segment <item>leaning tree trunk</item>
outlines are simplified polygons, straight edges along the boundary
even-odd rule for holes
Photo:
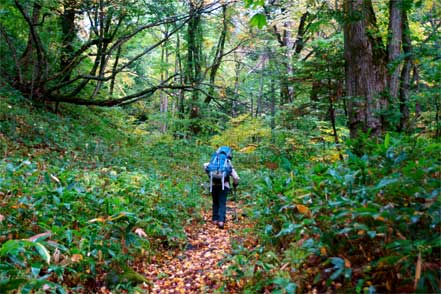
[[[205,103],[209,104],[212,99],[213,99],[215,90],[215,82],[216,76],[221,64],[224,53],[224,49],[228,27],[228,22],[229,20],[227,16],[227,6],[224,4],[222,7],[222,30],[220,34],[213,61],[210,73],[210,86],[207,97],[205,99]]]
[[[19,61],[19,66],[23,69],[24,77],[23,83],[17,87],[23,92],[26,93],[29,98],[33,99],[34,94],[40,94],[41,92],[42,81],[47,77],[48,67],[46,56],[42,41],[37,29],[39,25],[43,24],[44,19],[39,23],[42,7],[39,3],[35,2],[33,4],[32,16],[27,14],[25,7],[21,5],[19,1],[15,1],[16,6],[26,21],[29,28],[28,40],[27,45]]]
[[[372,135],[377,135],[381,133],[382,127],[382,121],[377,112],[381,110],[384,104],[385,99],[382,95],[386,87],[387,75],[385,61],[386,54],[380,39],[376,33],[377,27],[371,0],[345,0],[345,12],[348,19],[344,26],[344,48],[346,64],[346,88],[348,99],[347,103],[350,134],[353,138],[358,136],[362,132],[366,133],[370,131]]]

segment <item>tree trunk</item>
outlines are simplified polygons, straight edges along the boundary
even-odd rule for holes
[[[271,121],[270,125],[271,127],[272,137],[273,141],[275,139],[274,135],[274,131],[276,126],[275,120],[276,110],[276,93],[275,84],[275,80],[272,75],[271,78],[270,84],[271,94]]]
[[[199,8],[202,3],[201,1],[189,1],[191,18],[188,23],[187,38],[187,44],[188,48],[187,53],[186,76],[186,82],[196,88],[198,87],[201,81],[201,63],[202,59],[201,52],[202,35],[201,20],[201,15],[199,11]],[[200,117],[199,94],[199,90],[195,89],[192,92],[192,98],[189,110],[189,117],[192,122],[190,127],[195,134],[200,132],[200,127],[197,122]]]
[[[336,148],[339,154],[339,159],[343,161],[343,156],[342,156],[339,144],[339,140],[337,131],[336,126],[336,118],[335,113],[334,102],[333,100],[338,98],[339,91],[337,86],[335,90],[335,94],[333,96],[331,93],[331,80],[332,79],[328,78],[328,83],[329,95],[328,93],[329,107],[330,119],[333,131],[334,141],[336,145]],[[329,73],[329,68],[328,71]]]
[[[389,95],[393,100],[398,97],[399,86],[400,64],[397,60],[401,52],[402,30],[402,13],[403,5],[402,0],[390,0],[389,7],[389,13],[388,44],[387,52],[388,54],[389,79],[388,81]]]
[[[61,26],[63,35],[62,38],[62,46],[60,60],[60,71],[63,71],[69,64],[74,51],[73,42],[75,38],[75,32],[76,34],[74,19],[75,21],[75,7],[74,9],[75,2],[66,1],[64,5],[64,11],[61,17]],[[70,80],[71,70],[66,71],[62,80],[63,82]]]
[[[227,6],[224,4],[222,7],[223,22],[222,30],[219,37],[218,43],[213,61],[211,68],[210,75],[210,86],[208,94],[205,99],[205,103],[209,104],[213,97],[214,93],[215,85],[215,81],[216,75],[221,64],[224,52],[224,49],[226,38],[228,26],[227,11]]]
[[[250,95],[250,112],[251,118],[254,114],[254,100],[253,95]]]
[[[344,26],[344,48],[346,64],[346,90],[348,98],[347,105],[350,134],[352,138],[357,137],[360,132],[368,133],[370,130],[372,135],[377,135],[381,133],[382,127],[382,122],[380,118],[377,114],[381,109],[384,104],[384,96],[381,97],[386,86],[386,80],[387,76],[385,62],[385,51],[382,45],[381,40],[376,33],[377,29],[376,21],[372,5],[371,0],[345,0],[345,12],[348,19]]]
[[[239,80],[241,68],[240,63],[237,57],[237,53],[235,51],[234,55],[235,65],[235,71],[234,90],[234,98],[232,104],[231,114],[233,118],[237,116],[237,102],[239,98]]]
[[[160,94],[160,111],[163,115],[162,117],[163,121],[161,121],[160,125],[161,133],[165,133],[167,129],[167,121],[166,123],[168,108],[168,95],[163,90]],[[161,47],[161,83],[165,82],[163,81],[167,79],[168,79],[168,57],[167,42],[165,42]],[[167,28],[164,34],[166,35],[168,34],[168,30]]]
[[[320,91],[321,87],[321,82],[319,81],[314,80],[312,83],[312,86],[310,94],[310,101],[313,102],[319,102],[319,97],[318,95]]]
[[[400,111],[400,120],[398,128],[398,131],[404,131],[409,128],[409,115],[408,100],[410,88],[410,76],[412,68],[412,49],[410,36],[410,32],[408,22],[407,13],[405,9],[403,9],[402,12],[403,28],[402,33],[403,45],[403,49],[405,56],[404,64],[401,72],[400,83],[399,95]]]
[[[34,58],[33,56],[35,49],[35,41],[31,31],[29,33],[28,38],[27,45],[20,59],[20,63],[23,68],[28,68],[32,63]],[[33,7],[32,16],[30,19],[31,23],[30,26],[34,26],[38,23],[40,16],[41,7],[38,3],[34,3]]]
[[[25,77],[24,81],[30,81],[28,85],[19,85],[26,94],[30,92],[29,96],[32,100],[35,92],[37,92],[37,96],[40,96],[38,92],[40,92],[41,81],[47,76],[47,67],[46,58],[40,37],[37,31],[37,26],[39,22],[42,6],[38,3],[34,1],[33,7],[32,16],[28,16],[23,6],[16,0],[15,3],[18,8],[24,17],[29,27],[29,32],[27,45],[19,61],[19,64],[23,70]]]
[[[256,103],[255,115],[257,118],[260,112],[261,112],[262,104],[264,93],[264,64],[262,64],[262,68],[261,68],[259,84],[260,84],[259,88],[259,92]]]
[[[290,83],[290,79],[293,75],[292,56],[293,58],[293,45],[294,43],[292,39],[292,31],[291,33],[292,25],[292,21],[286,21],[283,25],[284,28],[283,33],[283,41],[284,51],[283,64],[285,71],[281,76],[280,82],[281,104],[290,103],[294,101],[294,87]]]
[[[119,46],[117,50],[116,57],[115,55],[115,60],[112,69],[112,74],[113,76],[111,80],[110,89],[110,96],[113,96],[115,83],[117,66],[118,66],[120,57],[121,55],[121,46]]]
[[[184,80],[185,78],[183,74],[182,59],[180,53],[181,49],[180,42],[180,36],[178,32],[177,34],[176,49],[175,48],[176,53],[175,72],[180,74],[180,75],[176,77],[179,79],[179,83],[182,87],[183,86],[185,82]],[[180,119],[184,118],[185,108],[185,97],[184,90],[180,88],[178,95],[177,103],[178,115]]]

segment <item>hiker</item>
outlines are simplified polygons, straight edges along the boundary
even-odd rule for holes
[[[221,146],[212,156],[210,162],[204,163],[204,169],[209,176],[210,180],[210,191],[212,195],[212,222],[223,230],[226,219],[226,204],[228,192],[230,191],[230,176],[232,179],[234,188],[237,187],[240,179],[236,171],[233,167],[231,162],[232,158],[232,149],[226,146]]]

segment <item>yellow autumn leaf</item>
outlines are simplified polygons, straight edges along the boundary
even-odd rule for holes
[[[16,205],[12,205],[11,208],[15,209],[22,208],[26,208],[26,205],[22,203],[20,203]]]
[[[240,152],[245,153],[249,153],[254,152],[257,147],[256,145],[249,145],[239,150]]]
[[[380,216],[376,216],[375,218],[376,219],[374,220],[385,221],[385,218],[384,218]]]
[[[310,216],[310,211],[308,207],[300,204],[297,204],[296,207],[299,212],[300,213],[305,215]]]
[[[108,218],[109,221],[113,221],[124,217],[126,216],[126,213],[124,212],[119,213],[118,215],[112,216]]]
[[[84,257],[80,254],[73,254],[71,258],[71,261],[75,263],[81,261],[83,258]]]

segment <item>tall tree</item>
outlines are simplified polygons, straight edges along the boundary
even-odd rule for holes
[[[61,45],[60,66],[60,70],[62,71],[66,69],[66,71],[62,80],[65,81],[69,80],[71,74],[71,70],[68,66],[74,52],[74,42],[76,35],[75,18],[77,13],[78,5],[77,1],[69,0],[65,0],[63,4],[61,16],[60,18],[62,35]]]
[[[7,70],[1,71],[1,75],[26,97],[30,99],[88,105],[112,106],[129,104],[151,96],[157,91],[165,88],[172,89],[190,89],[196,85],[180,85],[170,84],[173,77],[169,77],[160,82],[150,81],[150,88],[145,88],[145,80],[127,94],[116,96],[113,90],[117,78],[134,71],[141,62],[175,34],[184,29],[187,23],[195,18],[195,23],[199,23],[201,14],[210,13],[220,8],[216,2],[198,6],[194,12],[180,14],[178,9],[164,9],[164,5],[174,5],[176,1],[165,1],[158,4],[154,3],[148,4],[125,0],[116,2],[112,0],[84,1],[57,0],[51,1],[31,1],[9,0],[6,7],[13,14],[22,17],[16,20],[24,29],[17,30],[8,17],[0,18],[0,36],[7,44],[3,49],[7,48],[11,54],[4,54],[3,59],[13,71]],[[141,39],[145,33],[156,29],[164,25],[170,25],[170,30],[162,39],[146,44],[144,48],[138,47],[136,53],[127,51],[132,46],[131,41]],[[197,46],[194,75],[201,73],[198,67],[200,53],[203,47]],[[76,29],[86,32],[82,38],[77,38]],[[75,20],[83,21],[83,27],[75,27]],[[27,34],[27,43],[22,37]],[[48,31],[53,35],[48,39]],[[193,76],[198,81],[200,76]]]
[[[369,130],[375,135],[380,134],[382,127],[382,122],[377,113],[381,108],[385,100],[382,96],[387,84],[387,75],[385,58],[386,52],[378,33],[378,28],[371,0],[345,0],[345,8],[346,19],[344,27],[344,33],[346,69],[346,93],[348,97],[348,121],[351,137],[357,137],[360,132],[368,132]]]
[[[47,54],[39,33],[39,26],[43,23],[40,23],[42,5],[35,1],[32,5],[32,15],[27,11],[26,7],[16,0],[15,4],[29,28],[27,45],[19,60],[19,65],[22,71],[25,75],[25,80],[21,80],[25,83],[17,85],[20,90],[26,92],[31,98],[40,91],[41,84],[42,84],[48,73],[48,69]]]
[[[222,7],[222,28],[219,37],[210,71],[210,76],[209,80],[210,82],[210,86],[207,97],[205,99],[205,103],[209,103],[212,99],[214,94],[215,84],[215,80],[216,76],[221,64],[224,54],[224,50],[227,33],[229,20],[227,14],[227,6],[225,3]]]
[[[348,117],[351,136],[355,138],[360,131],[377,135],[388,129],[404,131],[408,126],[407,122],[409,117],[408,101],[410,77],[412,66],[412,48],[407,13],[409,6],[409,2],[402,0],[389,0],[389,12],[387,44],[383,45],[377,24],[371,0],[345,0],[345,6],[346,21],[344,26],[345,44],[346,76],[346,87],[348,99]],[[399,106],[400,118],[399,122],[388,122],[388,113],[395,111],[397,103]]]
[[[400,81],[399,94],[400,116],[400,120],[398,128],[399,132],[408,129],[409,117],[409,106],[408,108],[410,85],[410,76],[413,64],[412,59],[412,48],[410,36],[410,31],[408,21],[407,13],[406,9],[402,9],[402,15],[403,27],[402,31],[403,49],[405,56],[403,67],[401,72]]]
[[[389,92],[390,98],[394,99],[398,97],[400,74],[400,66],[399,57],[401,53],[401,48],[403,24],[402,14],[403,6],[403,0],[390,0],[389,5],[389,13],[388,42],[387,50],[388,58],[389,73],[388,82]]]
[[[189,15],[192,17],[188,23],[187,32],[187,49],[186,78],[186,83],[191,85],[197,88],[202,80],[202,74],[201,70],[202,66],[202,38],[201,9],[203,6],[203,0],[189,0]],[[197,121],[200,117],[200,110],[199,91],[192,91],[192,96],[189,111],[189,116],[192,121],[192,126],[191,124],[192,131],[196,133],[200,131],[200,127],[198,126]]]

